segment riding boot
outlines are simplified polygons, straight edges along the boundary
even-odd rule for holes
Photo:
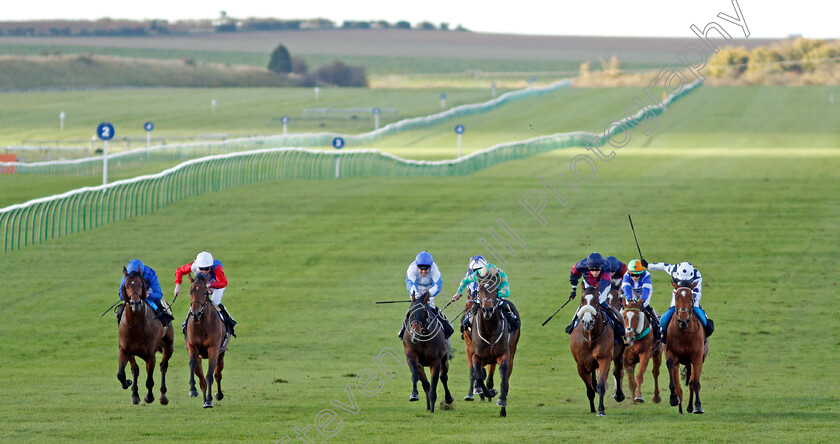
[[[224,305],[218,304],[221,312],[225,319],[225,323],[228,331],[235,339],[236,335],[234,329],[234,328],[237,323],[230,315],[227,311]]]
[[[165,311],[165,310],[159,302],[155,311],[155,317],[159,319],[163,326],[166,327],[175,318]]]
[[[186,328],[188,320],[189,320],[190,314],[188,313],[186,318],[181,327],[183,333],[186,339]]]
[[[661,333],[660,329],[659,320],[655,312],[652,307],[648,306],[644,308],[644,311],[648,317],[654,337],[654,341],[661,341]]]
[[[461,323],[461,327],[460,329],[462,333],[467,330],[471,327],[471,323],[469,315],[465,313],[465,314],[462,319]]]
[[[626,343],[626,337],[624,334],[625,329],[624,325],[623,318],[616,310],[611,307],[615,327],[614,332],[616,341],[622,343]]]
[[[115,313],[118,325],[120,324],[121,318],[122,315],[125,308],[125,304],[119,304],[115,309]]]
[[[231,336],[231,332],[226,332],[222,343],[220,347],[220,351],[225,351],[230,341]]]
[[[705,335],[707,337],[711,336],[714,331],[714,324],[712,319],[707,317],[707,323],[704,327]]]
[[[514,332],[521,327],[520,320],[516,316],[511,307],[507,302],[503,302],[503,312],[507,319],[510,325],[510,333]]]
[[[573,330],[578,319],[577,314],[575,314],[575,315],[565,330],[567,334],[571,334]]]
[[[404,322],[402,324],[398,334],[398,338],[402,340],[405,331],[409,313],[407,312],[405,316]]]
[[[452,326],[448,321],[443,313],[436,307],[434,307],[433,311],[440,323],[445,335],[445,338],[449,339],[454,332],[454,328]]]

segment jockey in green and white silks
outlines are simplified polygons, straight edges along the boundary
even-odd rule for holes
[[[520,321],[507,303],[507,300],[510,296],[510,288],[506,274],[499,268],[493,264],[487,262],[481,255],[473,256],[470,261],[470,269],[474,271],[463,278],[456,292],[451,300],[456,301],[462,296],[462,293],[472,285],[482,285],[491,290],[496,289],[496,294],[499,299],[499,305],[508,321],[511,332],[519,328]],[[470,327],[470,315],[464,315],[463,328],[466,329]],[[490,288],[490,281],[496,288]],[[479,290],[476,288],[476,296]]]
[[[679,286],[686,287],[695,286],[692,290],[694,312],[698,317],[703,325],[707,336],[711,335],[714,330],[714,325],[712,320],[708,318],[700,303],[702,295],[702,277],[699,271],[688,262],[684,262],[674,265],[662,262],[648,264],[647,261],[642,260],[642,265],[653,271],[664,271],[670,274],[673,282]],[[673,290],[670,308],[663,314],[660,320],[660,325],[662,329],[663,342],[665,343],[668,324],[675,311],[675,298],[676,290]]]

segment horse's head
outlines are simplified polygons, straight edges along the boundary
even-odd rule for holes
[[[599,294],[596,287],[589,287],[583,290],[577,315],[585,331],[589,332],[593,330],[599,313],[600,313]]]
[[[679,330],[686,330],[689,326],[693,313],[694,300],[692,291],[696,284],[692,284],[691,286],[678,286],[674,284],[676,289],[675,296],[675,307],[677,326]]]
[[[643,307],[643,302],[640,300],[625,300],[624,307],[621,311],[624,319],[625,329],[625,335],[629,346],[632,346],[635,337],[643,332],[645,327],[645,319],[642,311]]]
[[[128,304],[132,312],[137,312],[144,309],[144,303],[147,296],[146,285],[141,273],[137,270],[128,273],[125,267],[124,268],[125,283],[123,289],[123,301]]]
[[[482,317],[486,320],[492,319],[498,306],[497,287],[494,283],[487,281],[480,281],[478,288],[478,299]]]
[[[428,304],[430,297],[428,290],[421,297],[417,297],[412,291],[411,298],[412,303],[409,309],[408,324],[407,328],[411,342],[418,343],[418,338],[422,338],[429,335],[429,324],[432,316]]]
[[[193,317],[194,321],[198,322],[206,307],[206,305],[210,300],[210,293],[207,288],[207,274],[199,272],[193,280],[192,275],[188,275],[191,281],[190,292],[190,308],[189,315]]]

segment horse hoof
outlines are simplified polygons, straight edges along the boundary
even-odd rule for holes
[[[198,396],[197,390],[195,389],[193,389],[189,391],[189,397],[193,398]]]
[[[693,413],[698,414],[703,414],[704,412],[704,411],[701,407],[697,406],[694,411]]]
[[[148,396],[144,397],[144,401],[148,404],[152,403],[154,400],[154,396],[150,395],[146,395]]]
[[[160,404],[163,405],[168,405],[169,401],[167,397],[164,395],[162,395],[159,400]]]
[[[132,396],[132,404],[134,405],[138,405],[140,403],[140,399],[139,396]]]
[[[497,395],[498,393],[499,392],[495,389],[491,389],[490,391],[489,398],[491,398],[491,399]]]
[[[410,402],[414,402],[419,401],[419,396],[417,395],[412,394],[409,399]]]
[[[679,400],[677,396],[675,395],[671,395],[670,398],[670,405],[673,406],[678,406],[679,404]]]
[[[661,396],[657,395],[656,394],[653,398],[653,402],[656,403],[660,403],[661,401]]]
[[[605,412],[601,411],[599,411],[596,416],[601,417],[602,417],[606,416]]]
[[[464,397],[464,401],[468,401],[469,402],[474,401],[474,396],[472,395],[467,395]]]
[[[686,409],[687,412],[689,413],[693,413],[693,407],[689,405]]]
[[[500,399],[497,400],[497,405],[501,407],[506,407],[506,400],[504,400],[500,398]]]
[[[131,382],[127,381],[122,383],[121,383],[124,390],[129,388],[132,385]]]
[[[620,392],[613,395],[613,397],[616,402],[622,402],[626,399],[624,394],[622,393],[624,392]]]
[[[643,403],[645,402],[642,396],[638,396],[634,398],[634,402],[639,403]]]
[[[211,408],[213,407],[212,402],[207,401],[207,402],[204,403],[203,408]]]
[[[502,407],[500,411],[500,417],[506,417],[506,408],[504,407]]]
[[[224,394],[221,392],[217,392],[215,396],[215,399],[218,401],[222,400],[224,398]]]

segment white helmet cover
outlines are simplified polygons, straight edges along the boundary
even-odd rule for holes
[[[479,257],[475,258],[475,257],[470,260],[469,264],[469,268],[471,271],[475,271],[484,268],[487,264],[486,260],[483,259],[485,258]]]
[[[679,281],[689,281],[693,280],[695,273],[695,268],[688,262],[683,262],[676,265],[676,267],[672,273],[672,277]]]
[[[194,263],[197,268],[205,268],[210,267],[214,264],[214,259],[212,255],[208,251],[204,251],[199,253],[195,259]]]

